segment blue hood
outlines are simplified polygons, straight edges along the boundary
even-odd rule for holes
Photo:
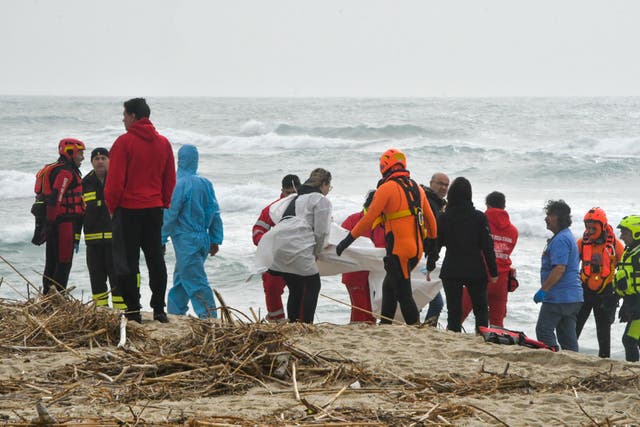
[[[191,175],[195,175],[197,171],[198,165],[198,152],[196,147],[192,145],[184,145],[179,149],[178,154],[178,165],[177,176],[179,177]]]

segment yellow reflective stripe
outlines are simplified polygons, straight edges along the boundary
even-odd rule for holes
[[[140,284],[141,280],[140,273],[139,273],[136,275],[137,279],[137,286],[138,290],[140,288]]]
[[[109,293],[108,291],[100,293],[96,293],[92,295],[92,298],[96,306],[108,306],[108,297]]]
[[[102,239],[111,239],[112,237],[112,233],[110,232],[106,232],[104,233],[92,233],[86,234],[85,232],[85,241],[90,241]]]
[[[119,309],[126,310],[127,307],[122,296],[116,295],[112,295],[112,300],[113,308],[115,309]]]
[[[76,233],[75,235],[74,233],[74,238],[77,242],[78,241],[81,239],[81,235],[80,233]]]
[[[85,203],[89,201],[96,200],[96,191],[92,192],[83,193],[83,199]]]
[[[412,215],[411,211],[408,209],[400,211],[394,212],[387,214],[383,214],[376,219],[372,225],[372,229],[374,229],[380,224],[384,222],[406,217]]]

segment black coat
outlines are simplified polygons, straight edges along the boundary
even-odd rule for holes
[[[83,191],[83,195],[86,205],[86,209],[84,217],[84,225],[85,243],[89,245],[107,243],[111,242],[112,227],[110,214],[104,201],[104,184],[99,180],[94,171],[91,171],[82,181]]]
[[[458,204],[448,205],[445,211],[438,219],[437,254],[442,246],[446,246],[446,253],[441,269],[440,278],[447,279],[487,279],[486,271],[487,267],[492,278],[498,276],[494,248],[486,215],[482,212],[475,209],[471,202],[465,202]],[[430,259],[427,267],[435,267],[435,260]]]
[[[424,190],[429,204],[436,219],[437,220],[444,211],[446,204],[446,200],[441,198],[430,188],[422,185],[423,190]]]

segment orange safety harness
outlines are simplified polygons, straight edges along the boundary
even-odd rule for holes
[[[423,241],[428,237],[421,205],[421,199],[418,184],[410,178],[401,174],[393,174],[383,181],[391,180],[397,183],[403,191],[408,204],[408,209],[390,213],[383,214],[374,221],[372,225],[372,230],[381,224],[401,218],[410,216],[414,216],[416,228],[415,230],[416,242],[416,247],[419,251],[419,240]],[[426,246],[423,246],[423,250],[426,252]],[[415,255],[419,257],[419,252]]]
[[[601,237],[593,242],[590,238],[586,231],[583,236],[582,243],[582,260],[581,279],[587,286],[590,290],[601,293],[612,280],[615,268],[612,268],[616,258],[615,239],[615,235],[611,225],[607,224],[603,229]]]

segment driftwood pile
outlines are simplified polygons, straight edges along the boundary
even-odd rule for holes
[[[250,420],[239,417],[199,417],[168,411],[161,422],[154,418],[153,425],[310,425],[443,425],[474,417],[483,423],[506,424],[496,416],[473,405],[451,403],[452,397],[483,396],[492,393],[529,393],[533,391],[610,391],[632,387],[639,388],[640,381],[637,374],[619,376],[603,373],[590,377],[569,379],[553,384],[540,384],[508,373],[508,364],[502,372],[488,372],[483,365],[475,376],[419,376],[401,377],[387,370],[373,372],[359,363],[336,354],[311,354],[295,346],[296,336],[322,333],[317,327],[300,324],[279,325],[243,322],[231,319],[230,310],[223,308],[223,321],[191,319],[185,322],[185,333],[170,339],[152,338],[138,325],[127,325],[127,346],[116,349],[120,336],[120,320],[117,313],[85,304],[68,296],[53,295],[23,302],[0,301],[0,356],[54,354],[62,351],[74,353],[73,362],[54,367],[41,377],[17,376],[0,382],[0,407],[3,400],[20,401],[38,410],[31,419],[15,411],[13,416],[0,421],[11,425],[145,425],[144,412],[162,408],[160,401],[180,401],[233,394],[242,394],[257,386],[266,394],[288,394],[296,400],[287,408],[273,408],[273,415]],[[62,408],[72,407],[80,402],[110,408],[123,405],[129,408],[130,416],[115,415],[51,416]],[[342,406],[340,396],[355,395],[378,395],[394,405],[373,409],[369,406]],[[595,420],[584,411],[586,426],[630,422],[623,417]],[[330,395],[323,403],[314,402],[319,394]]]
[[[92,302],[84,303],[68,295],[52,293],[26,302],[0,302],[0,351],[22,351],[53,350],[74,352],[78,348],[90,348],[108,346],[116,346],[120,336],[120,320],[117,314],[108,309],[95,307]],[[129,331],[128,338],[133,342],[145,342],[146,336],[144,329],[139,328]]]

